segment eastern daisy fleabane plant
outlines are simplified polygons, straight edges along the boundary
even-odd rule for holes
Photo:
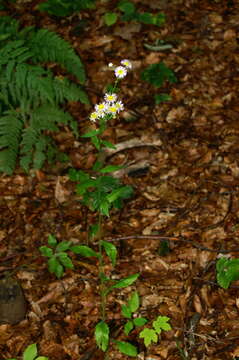
[[[116,91],[119,80],[123,79],[127,74],[128,70],[132,69],[132,65],[130,61],[126,59],[120,61],[120,63],[123,65],[115,67],[113,63],[109,63],[107,67],[113,68],[115,75],[116,79],[114,87],[112,92],[108,92],[104,94],[104,101],[100,103],[95,105],[95,109],[90,115],[90,119],[93,123],[101,119],[105,121],[115,117],[120,111],[124,110],[124,106],[122,102],[118,100],[118,95],[113,91]]]

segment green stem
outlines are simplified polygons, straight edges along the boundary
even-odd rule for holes
[[[102,276],[103,274],[104,276],[104,266],[103,253],[103,249],[101,241],[102,233],[102,214],[99,214],[98,222],[99,232],[99,255],[100,253],[99,262],[99,271],[100,287],[101,305],[100,310],[101,308],[101,318],[104,322],[105,321],[106,303],[106,295],[105,282]]]

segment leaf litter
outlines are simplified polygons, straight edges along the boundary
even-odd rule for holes
[[[160,342],[152,345],[147,351],[139,342],[140,358],[176,360],[182,358],[182,352],[190,359],[233,359],[239,356],[238,317],[239,308],[238,281],[227,290],[219,288],[216,282],[215,264],[218,254],[224,253],[237,258],[239,249],[238,166],[238,73],[238,5],[236,1],[176,0],[169,2],[134,1],[142,11],[154,11],[155,7],[166,14],[165,26],[156,29],[150,25],[125,24],[120,34],[118,23],[111,28],[102,25],[100,6],[93,10],[84,12],[89,24],[87,33],[71,36],[75,18],[64,21],[34,11],[38,1],[30,1],[28,6],[18,1],[15,9],[12,3],[9,15],[17,13],[25,25],[36,25],[55,30],[72,43],[81,56],[88,73],[87,90],[94,104],[98,101],[108,80],[104,65],[119,58],[131,58],[135,64],[135,70],[123,85],[123,96],[126,100],[126,110],[138,114],[134,121],[115,119],[107,134],[108,140],[123,146],[106,160],[115,164],[129,164],[146,161],[147,171],[134,177],[126,173],[121,174],[126,182],[134,187],[135,195],[121,212],[115,212],[104,224],[104,237],[112,239],[119,248],[120,260],[115,276],[126,277],[137,271],[142,273],[136,285],[141,298],[140,314],[152,320],[159,315],[168,316],[173,330],[161,334]],[[75,258],[75,271],[68,270],[63,279],[57,280],[50,274],[37,248],[46,244],[48,234],[52,232],[58,239],[87,244],[89,224],[95,222],[95,216],[81,205],[72,185],[65,176],[66,168],[56,164],[55,168],[47,167],[37,172],[36,177],[28,176],[18,171],[11,177],[1,176],[0,187],[1,194],[0,207],[1,221],[0,240],[1,274],[3,278],[8,270],[21,283],[28,306],[27,317],[16,325],[0,324],[0,359],[19,357],[27,345],[36,342],[42,355],[49,356],[50,360],[102,359],[102,355],[95,347],[93,336],[94,328],[99,318],[99,298],[97,290],[97,269],[94,261]],[[158,90],[140,80],[140,73],[146,66],[163,61],[177,74],[178,82],[162,89],[170,93],[172,100],[155,106],[153,96]],[[58,143],[70,156],[74,165],[82,169],[90,168],[95,156],[93,146],[79,142],[72,143],[71,135],[67,131],[56,136]],[[128,296],[129,289],[123,289],[110,295],[109,318],[120,328],[120,305]],[[89,107],[71,103],[70,110],[78,120],[81,133],[88,127]],[[159,38],[174,47],[156,52],[144,47],[144,43],[153,44]],[[163,257],[158,254],[163,237],[169,240],[169,252]],[[111,359],[126,359],[123,355],[113,351],[109,355]],[[152,143],[147,149],[134,143],[144,138],[144,143]],[[29,17],[29,5],[33,10]],[[137,341],[134,333],[131,340]]]

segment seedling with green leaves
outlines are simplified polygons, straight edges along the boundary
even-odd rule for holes
[[[87,246],[83,245],[73,245],[71,241],[62,241],[58,243],[55,237],[51,233],[48,237],[48,246],[41,246],[39,249],[42,255],[48,258],[48,268],[49,272],[53,273],[58,277],[56,278],[61,278],[64,274],[64,269],[73,269],[74,267],[71,259],[68,254],[69,251],[81,256],[88,257],[98,257],[98,254],[92,249]]]
[[[36,344],[32,344],[28,346],[23,353],[23,360],[48,360],[48,357],[42,356],[38,356],[37,346]],[[14,358],[10,358],[12,359],[7,359],[10,360],[17,360]]]
[[[101,314],[102,318],[95,328],[95,337],[97,344],[102,351],[106,352],[110,343],[110,330],[106,320],[107,295],[115,289],[119,289],[127,287],[133,284],[138,278],[139,274],[134,274],[120,280],[116,281],[107,276],[104,271],[105,264],[103,252],[110,260],[114,268],[116,266],[117,254],[117,248],[109,242],[102,240],[99,241],[99,246],[100,250],[98,253],[88,246],[82,245],[74,245],[69,241],[63,241],[58,243],[54,236],[50,235],[48,237],[48,246],[43,246],[39,248],[42,255],[48,257],[48,268],[50,272],[55,274],[59,278],[64,275],[64,268],[69,268],[73,270],[74,266],[71,259],[67,253],[68,251],[72,251],[74,253],[83,257],[94,257],[98,259],[99,263],[100,297],[101,295]],[[115,344],[120,351],[127,355],[133,354],[137,353],[137,349],[132,345],[127,343],[123,344],[115,339]],[[131,308],[133,306],[132,299],[131,301]]]
[[[165,316],[158,316],[156,320],[154,321],[153,322],[153,327],[151,328],[145,328],[140,332],[139,337],[144,339],[144,343],[146,347],[150,346],[152,342],[157,343],[159,339],[159,335],[161,334],[162,330],[164,331],[168,331],[172,329],[170,324],[168,323],[170,319],[169,317]]]
[[[177,82],[177,79],[174,73],[168,66],[163,63],[165,62],[160,62],[160,63],[149,65],[141,74],[141,79],[148,82],[157,88],[159,88],[163,85],[165,81],[167,81],[172,84]]]
[[[162,13],[154,14],[147,12],[138,12],[133,2],[126,0],[122,0],[118,3],[117,7],[123,14],[120,18],[121,21],[136,21],[145,24],[151,25],[162,26],[165,22],[165,15]],[[107,12],[104,16],[104,20],[107,26],[110,26],[116,23],[119,17],[119,16],[118,12]]]
[[[168,66],[163,63],[165,62],[161,62],[159,63],[150,65],[145,69],[142,71],[141,75],[141,79],[149,83],[155,87],[158,88],[162,87],[167,80],[170,84],[176,83],[177,82],[177,78],[174,73]],[[171,100],[171,96],[165,93],[160,93],[162,94],[157,94],[154,96],[156,105],[166,101],[170,101]]]
[[[216,265],[217,275],[217,281],[220,286],[225,289],[229,289],[228,288],[231,284],[231,282],[239,280],[239,259],[229,259],[225,257],[223,257],[218,260]]]
[[[95,0],[76,0],[72,1],[66,0],[48,0],[44,2],[43,2],[38,5],[38,8],[40,11],[47,12],[52,15],[59,17],[64,17],[69,16],[74,13],[86,9],[93,9],[95,6]]]
[[[146,318],[142,317],[133,317],[135,312],[139,309],[140,303],[140,301],[139,296],[137,291],[135,291],[130,297],[127,303],[122,305],[122,316],[128,319],[125,325],[124,326],[124,332],[127,336],[135,327],[140,327],[146,324],[148,321]]]

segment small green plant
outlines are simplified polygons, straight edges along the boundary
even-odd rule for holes
[[[125,325],[124,326],[124,332],[127,336],[135,327],[140,327],[146,324],[149,321],[145,318],[141,317],[134,317],[134,313],[138,310],[140,305],[140,301],[139,296],[137,291],[135,291],[130,297],[127,303],[128,304],[123,304],[121,309],[123,317],[127,318],[128,319]]]
[[[172,329],[170,324],[167,322],[171,319],[169,317],[165,316],[158,316],[156,320],[152,322],[152,328],[145,328],[140,332],[139,337],[144,339],[144,343],[146,347],[150,346],[152,342],[156,343],[158,342],[158,338],[163,329],[163,331],[168,331]]]
[[[48,0],[38,5],[38,8],[40,11],[47,12],[52,15],[60,17],[64,17],[69,16],[74,13],[86,9],[91,9],[95,7],[95,0],[73,0],[75,1],[69,0]]]
[[[48,357],[42,356],[38,356],[37,346],[36,344],[32,344],[28,346],[23,353],[23,360],[48,360]],[[14,358],[10,358],[12,359],[7,359],[10,360],[18,360]]]
[[[118,3],[117,7],[123,14],[121,17],[121,21],[136,21],[145,24],[160,26],[164,24],[165,22],[165,16],[163,13],[159,13],[155,15],[151,13],[147,12],[138,12],[133,2],[127,0],[123,0]],[[118,19],[118,13],[114,12],[107,12],[104,16],[104,20],[107,26],[110,26],[116,23]]]
[[[140,300],[137,290],[133,293],[132,293],[127,303],[122,305],[122,316],[128,319],[124,326],[124,333],[128,336],[130,332],[136,328],[141,327],[148,323],[147,319],[143,317],[136,317],[134,313],[139,309],[140,305]],[[169,323],[170,318],[163,316],[158,316],[156,320],[152,322],[153,328],[145,328],[139,332],[139,338],[143,338],[145,346],[148,347],[153,342],[158,342],[158,337],[162,331],[168,331],[172,329]]]
[[[166,81],[170,82],[168,83],[173,83],[177,82],[177,79],[173,71],[162,62],[159,63],[150,65],[147,68],[141,72],[141,79],[148,82],[157,88],[161,87],[164,83]]]
[[[70,45],[57,34],[46,29],[37,30],[31,26],[21,29],[17,21],[9,17],[0,17],[0,171],[10,175],[13,173],[18,159],[20,159],[20,165],[27,173],[30,168],[40,169],[45,161],[52,162],[63,157],[57,149],[50,133],[60,131],[59,126],[69,125],[74,135],[78,137],[78,128],[77,123],[70,114],[59,107],[67,101],[80,101],[84,103],[89,103],[88,98],[81,86],[69,81],[66,77],[54,74],[48,67],[51,63],[60,65],[77,78],[81,85],[85,80],[85,73],[83,64]]]
[[[217,276],[217,281],[220,286],[225,289],[229,289],[228,288],[231,284],[231,282],[238,280],[239,280],[239,259],[229,259],[225,257],[223,257],[218,260],[216,264]]]
[[[69,241],[62,241],[58,243],[55,237],[51,233],[48,237],[48,246],[41,246],[39,249],[42,255],[48,258],[48,268],[49,272],[53,273],[58,277],[56,278],[61,278],[64,274],[64,269],[73,269],[74,266],[70,257],[68,253],[66,253],[70,251],[76,254],[86,257],[98,257],[98,254],[93,250],[87,246],[81,245],[74,245]]]
[[[175,83],[177,82],[177,78],[172,70],[168,67],[162,62],[159,63],[150,65],[145,69],[141,72],[141,79],[148,82],[157,88],[161,87],[167,80],[170,83]],[[154,95],[155,102],[157,105],[163,103],[161,102],[169,101],[171,100],[171,96],[165,93],[160,93],[162,94],[158,94]]]

